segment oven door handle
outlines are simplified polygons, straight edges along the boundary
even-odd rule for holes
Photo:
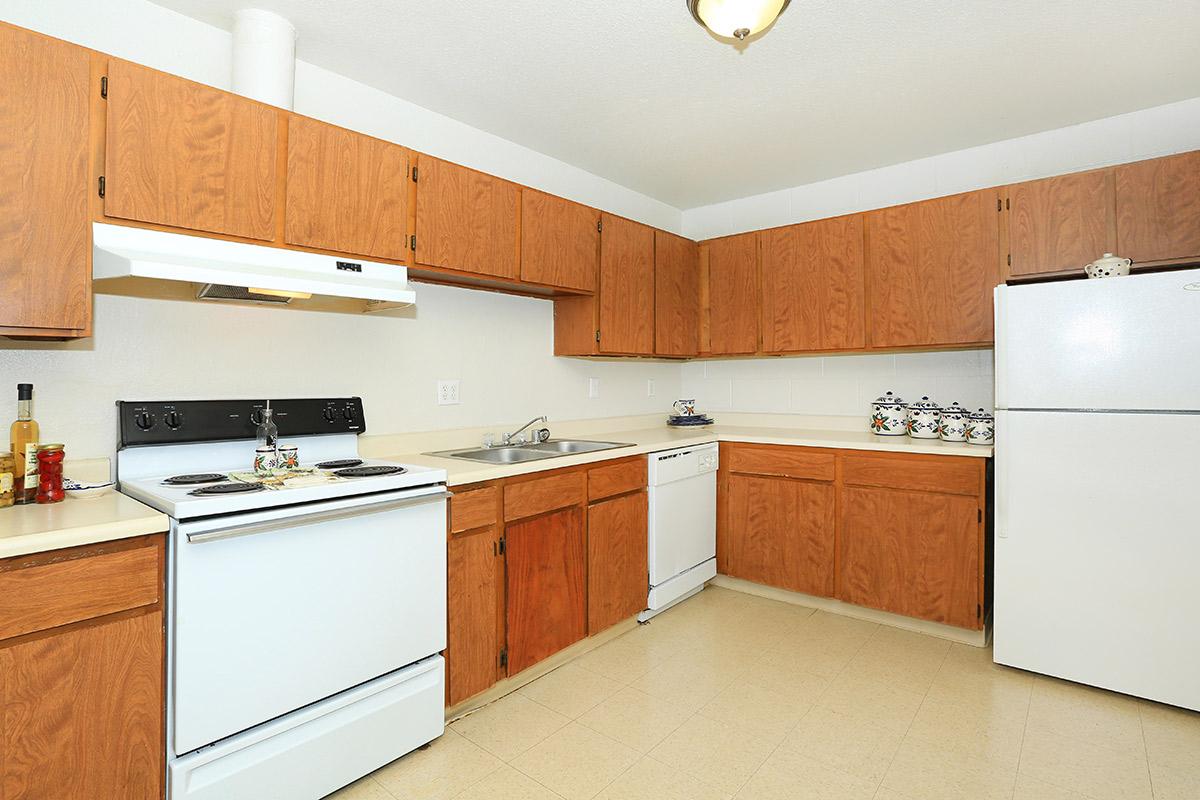
[[[314,512],[270,521],[217,528],[199,532],[187,534],[187,542],[192,543],[204,543],[339,520],[445,500],[451,497],[452,493],[448,491],[442,491],[435,493],[383,501],[353,507]]]

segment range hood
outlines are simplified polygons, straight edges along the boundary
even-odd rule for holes
[[[201,285],[198,298],[282,303],[311,296],[350,298],[372,301],[368,307],[389,308],[415,304],[415,292],[408,288],[407,269],[401,266],[223,240],[93,222],[93,281],[134,278],[194,283]]]

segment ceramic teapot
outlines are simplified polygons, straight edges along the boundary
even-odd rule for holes
[[[1102,257],[1087,265],[1083,268],[1089,278],[1102,278],[1129,275],[1132,262],[1128,259],[1115,256],[1111,253],[1105,253]]]

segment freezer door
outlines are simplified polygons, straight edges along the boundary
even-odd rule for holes
[[[996,291],[996,353],[997,409],[1062,409],[1200,410],[1200,270],[1184,270],[1096,280],[1077,280],[1017,286],[1000,286]]]
[[[1189,610],[1200,607],[1200,586],[1195,577],[1200,554],[1195,490],[1200,480],[1200,415],[1173,415],[1002,411],[997,413],[994,657],[997,662],[1200,711],[1200,685],[1195,668],[1200,661],[1200,632]]]

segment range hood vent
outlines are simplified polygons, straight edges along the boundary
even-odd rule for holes
[[[93,222],[93,279],[97,281],[132,278],[196,283],[203,286],[199,296],[204,299],[285,303],[293,298],[314,296],[348,298],[370,301],[370,307],[395,307],[415,304],[415,293],[408,286],[406,267],[245,243]]]

